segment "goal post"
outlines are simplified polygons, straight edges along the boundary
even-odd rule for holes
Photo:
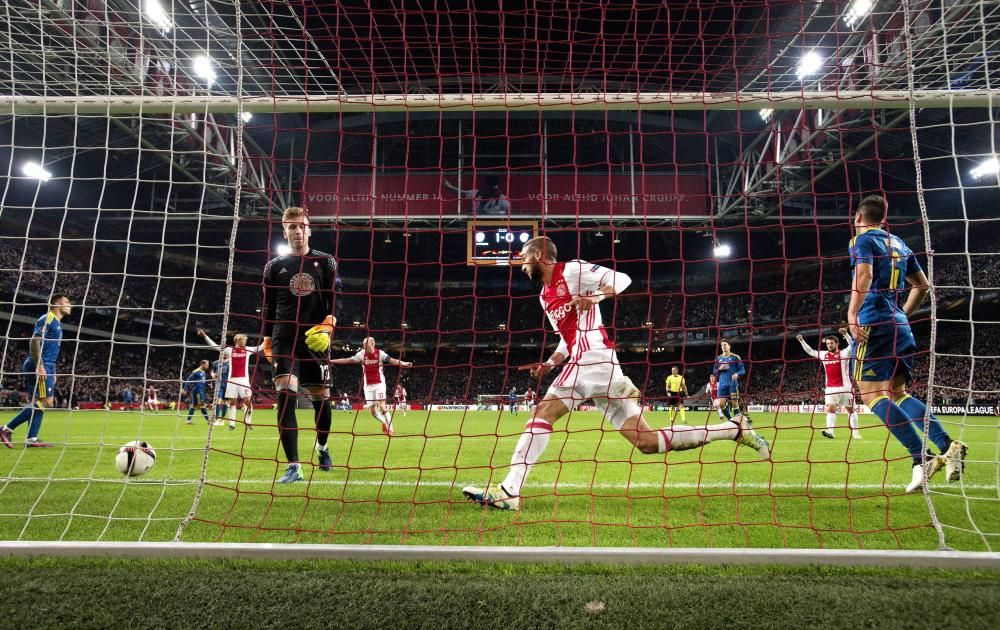
[[[609,562],[832,563],[995,568],[999,564],[1000,368],[1000,257],[994,239],[999,171],[995,43],[1000,7],[991,2],[689,3],[680,21],[668,3],[574,5],[528,0],[522,10],[404,9],[393,17],[375,9],[319,3],[47,1],[38,7],[9,2],[0,12],[0,195],[0,424],[12,425],[0,450],[0,555],[76,555],[477,559]],[[916,347],[909,390],[968,451],[964,470],[949,482],[943,472],[910,494],[912,457],[859,397],[827,405],[828,371],[800,345],[843,344],[852,292],[853,213],[868,194],[888,199],[888,231],[906,241],[930,281],[929,298],[910,313]],[[734,435],[693,450],[631,442],[600,395],[574,394],[559,421],[540,420],[523,404],[529,387],[542,399],[575,362],[536,377],[524,368],[550,359],[560,340],[552,325],[571,312],[582,319],[575,342],[606,348],[629,383],[609,399],[637,403],[651,431]],[[308,298],[328,254],[336,263],[336,325],[315,379],[295,392],[297,427],[284,424],[274,364],[264,357],[263,337],[277,319],[263,299],[270,288]],[[570,297],[566,276],[547,286],[521,258],[521,247],[536,235],[552,239],[561,261],[582,260],[577,273],[627,274],[627,289],[592,306],[603,320],[551,302]],[[280,212],[296,205],[309,209],[313,254],[269,286],[263,279],[268,262],[289,252]],[[466,501],[466,488],[496,489],[514,465],[529,468],[515,510],[492,509]],[[249,402],[227,395],[221,376],[224,348],[240,348],[244,334]],[[138,439],[155,449],[155,466],[144,476],[124,477],[114,466],[119,448]],[[54,400],[40,394],[34,357],[57,324],[64,340],[53,361]],[[716,400],[749,414],[769,453],[748,449]],[[736,355],[741,376],[733,385],[719,367],[725,341]],[[929,421],[919,431],[932,457],[943,450]],[[281,437],[298,435],[299,462],[289,461]],[[684,397],[666,384],[674,368],[684,379]],[[407,409],[394,409],[396,384],[406,389]],[[513,460],[544,442],[530,466]],[[303,480],[277,483],[298,462]],[[53,297],[65,294],[72,304],[63,316]],[[732,397],[712,388],[724,377]]]

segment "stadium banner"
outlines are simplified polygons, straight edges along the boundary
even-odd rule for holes
[[[706,177],[700,174],[678,173],[648,173],[632,177],[622,174],[567,174],[516,173],[497,177],[499,187],[509,201],[512,215],[654,216],[708,216],[710,208]],[[445,216],[474,215],[476,200],[461,199],[444,185],[445,180],[457,185],[457,174],[411,174],[381,174],[363,174],[311,175],[305,181],[303,199],[312,217],[405,216]],[[463,189],[474,188],[477,184],[467,174],[460,183]],[[477,216],[489,216],[481,210]]]
[[[982,405],[972,404],[970,405],[932,405],[932,411],[937,415],[962,415],[987,416],[1000,415],[1000,405]]]

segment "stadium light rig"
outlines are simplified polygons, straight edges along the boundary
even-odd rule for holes
[[[278,256],[285,256],[291,254],[291,249],[289,245],[285,244],[279,244],[276,248],[276,252]]]
[[[42,182],[47,181],[52,178],[52,173],[43,168],[39,163],[32,161],[28,161],[22,167],[22,172],[24,176],[42,181]]]
[[[213,61],[207,56],[201,55],[193,58],[192,67],[195,75],[205,80],[208,86],[216,81],[217,75],[213,67]]]
[[[725,258],[731,256],[731,247],[727,244],[720,243],[716,243],[713,250],[713,253],[716,258]]]
[[[823,65],[824,59],[817,51],[811,50],[802,57],[797,69],[797,75],[800,80],[819,72]]]
[[[874,3],[870,0],[854,0],[849,6],[844,15],[843,20],[848,27],[852,28],[856,25],[870,13]]]
[[[241,118],[244,123],[249,122],[252,118],[253,116],[251,112],[250,112],[245,111],[240,114]]]
[[[168,15],[158,0],[147,0],[144,4],[144,9],[147,19],[163,33],[169,33],[173,26],[173,24]]]
[[[774,110],[772,109],[763,109],[759,111],[759,113],[761,118],[764,122],[768,122],[771,118],[773,114]]]
[[[969,174],[974,180],[979,180],[991,175],[995,176],[1000,174],[1000,158],[996,156],[985,160],[976,167],[971,170]]]

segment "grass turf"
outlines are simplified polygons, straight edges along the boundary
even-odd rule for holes
[[[514,565],[478,563],[389,563],[48,559],[0,559],[0,571],[14,588],[4,591],[5,627],[227,627],[476,628],[565,628],[687,627],[691,628],[838,627],[883,629],[925,627],[995,628],[1000,621],[995,602],[1000,598],[1000,573],[801,567],[661,567]]]
[[[501,480],[527,415],[492,412],[416,412],[396,416],[396,437],[384,438],[376,421],[366,414],[335,412],[332,445],[335,470],[325,474],[305,464],[306,482],[283,487],[273,482],[281,474],[273,412],[257,411],[254,431],[214,429],[205,490],[193,521],[184,532],[185,541],[620,546],[804,547],[934,549],[938,542],[923,495],[902,495],[911,471],[905,453],[873,416],[862,429],[864,440],[848,440],[849,430],[841,425],[834,441],[818,436],[823,415],[755,414],[755,424],[772,445],[773,462],[761,462],[753,451],[728,442],[713,443],[702,449],[655,456],[640,455],[594,413],[578,413],[558,425],[544,457],[530,476],[520,514],[485,510],[463,501],[461,487]],[[0,540],[170,540],[192,505],[203,458],[207,430],[203,419],[188,427],[177,413],[95,412],[46,412],[43,436],[58,445],[51,449],[0,449]],[[933,503],[951,547],[964,550],[995,548],[1000,528],[996,481],[997,463],[972,462],[961,485],[934,479]],[[157,465],[147,476],[125,482],[112,464],[118,447],[133,438],[148,440],[158,451]],[[996,440],[996,426],[958,425],[953,418],[948,430],[970,444],[970,460],[985,459]],[[300,439],[303,456],[310,454],[314,432],[304,429]],[[665,413],[649,415],[653,427],[668,424]],[[311,410],[299,410],[300,426],[308,426]],[[691,413],[688,422],[704,421],[705,413]]]

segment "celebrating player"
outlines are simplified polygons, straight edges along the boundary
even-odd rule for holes
[[[402,411],[405,418],[408,409],[407,396],[407,392],[401,383],[397,383],[394,392],[395,403],[393,413],[398,409]]]
[[[336,262],[329,254],[310,248],[311,228],[307,211],[299,206],[285,209],[282,218],[282,228],[291,253],[270,259],[264,270],[264,328],[263,353],[273,364],[273,379],[277,395],[279,437],[288,466],[278,483],[293,483],[304,479],[299,461],[296,401],[300,384],[308,390],[315,412],[319,471],[332,471],[332,459],[329,453],[328,440],[331,423],[330,393],[327,384],[329,373],[327,356],[341,302],[335,298],[341,287]]]
[[[263,346],[247,347],[248,337],[244,334],[238,334],[233,337],[234,346],[227,346],[223,351],[223,362],[221,368],[227,376],[223,380],[223,388],[221,398],[228,409],[227,418],[230,430],[235,430],[235,422],[236,410],[245,408],[243,422],[248,429],[252,429],[252,388],[250,380],[249,363],[249,356],[261,351]],[[197,333],[209,347],[218,349],[220,346],[210,338],[204,330],[198,329]]]
[[[331,360],[332,364],[345,364],[360,363],[363,367],[363,374],[365,401],[365,405],[370,411],[373,417],[381,423],[383,432],[388,436],[392,436],[394,432],[392,425],[392,417],[388,412],[385,404],[386,390],[383,364],[388,364],[406,368],[412,367],[412,363],[402,361],[392,358],[386,353],[376,348],[374,337],[366,337],[363,342],[363,349],[351,357]]]
[[[911,455],[913,463],[911,482],[906,487],[907,494],[919,490],[943,466],[950,482],[960,480],[968,447],[962,442],[951,440],[940,423],[923,402],[907,393],[906,389],[911,381],[916,344],[908,319],[920,306],[930,289],[929,282],[913,253],[898,236],[888,234],[884,227],[886,216],[886,202],[881,196],[870,196],[861,201],[854,219],[856,234],[850,245],[850,258],[853,269],[852,295],[848,309],[848,322],[856,343],[851,365],[854,379],[863,400]],[[928,437],[941,451],[942,456],[925,455],[922,443],[925,416],[929,418]],[[900,304],[908,283],[910,288],[904,302]]]
[[[208,378],[207,372],[210,366],[208,359],[201,361],[196,369],[191,372],[184,381],[183,390],[189,395],[189,412],[186,421],[187,424],[193,424],[192,418],[193,414],[196,409],[200,411],[207,423],[212,423],[206,411],[206,386]]]
[[[542,284],[540,300],[551,324],[559,333],[560,343],[547,361],[520,368],[530,369],[532,377],[538,379],[560,365],[563,369],[534,411],[514,450],[509,471],[502,483],[488,488],[465,487],[462,494],[474,502],[505,510],[519,508],[522,486],[532,467],[544,453],[555,422],[582,400],[593,399],[609,423],[642,453],[651,454],[697,448],[716,440],[731,440],[753,449],[764,459],[770,458],[769,444],[752,429],[748,418],[741,415],[721,424],[699,428],[680,425],[653,431],[644,420],[638,401],[640,393],[629,378],[623,374],[611,341],[607,337],[598,303],[621,293],[632,281],[626,274],[580,260],[558,263],[556,245],[546,237],[535,237],[522,247],[523,270],[532,280]]]
[[[8,448],[13,448],[12,433],[20,424],[29,423],[26,443],[26,447],[49,447],[53,445],[42,441],[38,437],[43,419],[45,407],[53,407],[54,401],[56,376],[55,371],[63,334],[61,320],[72,313],[72,304],[69,297],[62,293],[54,293],[49,301],[49,312],[39,318],[36,322],[29,344],[29,354],[22,365],[25,387],[28,392],[28,404],[24,407],[5,425],[0,427],[0,441]]]
[[[826,347],[826,351],[816,351],[808,343],[801,334],[796,337],[807,354],[820,360],[824,366],[826,378],[825,393],[826,428],[821,433],[824,437],[832,439],[835,437],[836,414],[838,407],[843,407],[849,415],[849,424],[854,439],[862,439],[858,427],[858,416],[855,410],[853,390],[849,374],[850,358],[853,352],[853,341],[845,327],[838,330],[845,340],[847,345],[842,351],[839,347],[839,342],[836,336],[830,334],[822,339]]]
[[[676,418],[677,412],[679,411],[682,422],[686,421],[686,411],[684,405],[684,400],[689,394],[684,376],[680,375],[678,367],[672,367],[670,375],[665,379],[668,396],[668,412],[671,407],[675,410],[671,420],[671,424]]]
[[[745,369],[741,357],[731,352],[731,345],[725,338],[719,343],[722,353],[716,358],[713,368],[713,373],[718,379],[718,384],[716,404],[726,418],[732,418],[734,410],[740,414],[739,397],[739,378],[745,375]]]

